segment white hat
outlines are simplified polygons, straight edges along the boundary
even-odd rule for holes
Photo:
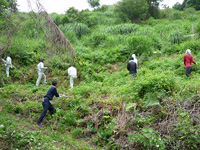
[[[191,54],[191,50],[189,49],[187,49],[186,52],[186,54]]]
[[[135,60],[136,56],[135,53],[134,55],[133,53],[132,56]]]

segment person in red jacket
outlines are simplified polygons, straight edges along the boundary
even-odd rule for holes
[[[191,50],[189,49],[186,50],[186,55],[184,55],[184,59],[183,60],[186,67],[185,70],[186,76],[189,77],[191,73],[192,69],[192,64],[190,63],[198,64],[193,60],[193,56],[191,54]]]

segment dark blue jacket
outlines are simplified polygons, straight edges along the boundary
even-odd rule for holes
[[[129,61],[127,65],[127,70],[129,70],[130,74],[137,74],[137,67],[136,63],[132,60],[133,61]]]
[[[48,91],[46,95],[45,94],[44,98],[49,98],[47,99],[52,100],[54,95],[57,97],[59,97],[59,93],[58,95],[56,87],[52,86]]]

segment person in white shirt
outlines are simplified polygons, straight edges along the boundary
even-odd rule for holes
[[[7,77],[9,77],[9,68],[11,67],[12,63],[12,59],[10,58],[10,54],[7,54],[7,57],[6,62],[4,59],[5,63],[6,73]]]
[[[68,70],[68,74],[70,77],[70,87],[73,88],[74,79],[77,78],[77,72],[76,68],[71,65],[73,64],[70,64]]]
[[[42,77],[43,77],[43,80],[44,84],[48,83],[46,81],[46,75],[44,74],[44,70],[48,69],[46,68],[48,67],[44,67],[43,60],[44,59],[40,59],[40,63],[37,65],[38,73],[38,78],[36,82],[36,86],[38,86]]]

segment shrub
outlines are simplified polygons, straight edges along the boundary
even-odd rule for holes
[[[181,45],[176,47],[176,51],[180,52],[181,53],[186,53],[184,52],[188,49],[191,49],[191,53],[193,54],[197,54],[199,52],[200,46],[200,42],[198,40],[195,40],[191,41],[187,41],[183,43],[179,44]]]
[[[102,32],[110,33],[115,34],[125,34],[132,33],[138,30],[139,29],[139,25],[135,24],[118,24],[120,25],[110,26],[112,27],[107,27],[107,28],[102,30]]]
[[[68,67],[67,62],[69,62],[69,58],[65,58],[67,57],[64,55],[60,56],[59,58],[59,56],[55,56],[52,58],[50,63],[47,63],[51,65],[51,68],[55,69],[54,68],[65,70],[63,69],[67,69],[67,65]],[[66,63],[62,62],[65,60]]]
[[[195,30],[199,37],[200,35],[200,19],[197,23]]]
[[[194,21],[198,19],[198,15],[196,15],[196,11],[195,8],[191,7],[190,8],[186,8],[183,13],[183,14],[187,20]]]
[[[91,44],[96,47],[97,46],[106,40],[107,36],[105,33],[93,33],[90,38],[90,40],[92,43]]]
[[[88,29],[87,25],[86,25],[82,23],[71,23],[67,24],[61,25],[58,27],[62,30],[61,31],[65,33],[67,30],[71,30],[75,32],[78,37],[80,37],[88,33],[89,33],[89,29]]]
[[[135,140],[137,144],[138,143],[141,144],[143,148],[151,149],[164,150],[165,146],[163,141],[162,141],[161,137],[157,131],[148,127],[142,129],[142,134],[133,134],[129,135],[129,137],[130,141],[131,141]]]
[[[200,129],[199,125],[193,125],[193,122],[191,118],[190,120],[190,116],[188,112],[184,112],[183,110],[179,110],[178,116],[176,124],[173,125],[172,131],[174,135],[174,139],[178,147],[176,148],[187,149],[197,149],[199,147],[200,143],[200,136],[199,138],[200,133]]]
[[[173,9],[167,8],[165,9],[161,9],[160,12],[160,18],[164,19],[165,18],[169,18],[172,13],[173,13]]]
[[[177,52],[181,52],[178,50],[177,50],[176,46],[177,48],[177,46],[173,44],[169,43],[171,42],[166,41],[162,41],[161,44],[162,45],[161,48],[161,52],[163,53],[170,54],[168,55],[173,54]]]
[[[179,11],[175,11],[177,12],[173,12],[170,16],[170,20],[175,20],[182,19],[182,13]]]
[[[76,43],[77,39],[76,34],[75,32],[71,30],[68,30],[64,32],[65,37],[69,40],[71,44],[74,43]]]
[[[152,44],[152,40],[146,36],[132,36],[134,37],[130,37],[128,40],[128,48],[133,52],[131,53],[135,53],[138,57],[138,55],[141,55],[145,53],[145,54],[149,54],[151,53],[153,48]]]
[[[168,38],[171,43],[175,44],[179,44],[183,41],[183,37],[184,37],[182,32],[178,31],[173,31],[172,33],[171,31]]]
[[[158,100],[160,97],[164,97],[169,95],[171,94],[178,89],[178,84],[177,86],[176,80],[174,76],[171,72],[167,71],[163,71],[162,69],[151,71],[150,70],[145,68],[142,68],[138,70],[137,76],[131,86],[123,86],[121,87],[116,89],[117,95],[121,97],[124,101],[135,102],[137,102],[144,106],[149,106],[149,104],[154,103],[155,105],[159,105]],[[126,79],[127,80],[124,79],[122,83],[124,85],[128,85],[125,83],[129,81]]]
[[[95,140],[94,138],[94,142],[99,146],[103,146],[110,141],[109,140],[109,139],[112,135],[112,128],[109,128],[103,129],[101,126],[97,132],[97,136]]]

